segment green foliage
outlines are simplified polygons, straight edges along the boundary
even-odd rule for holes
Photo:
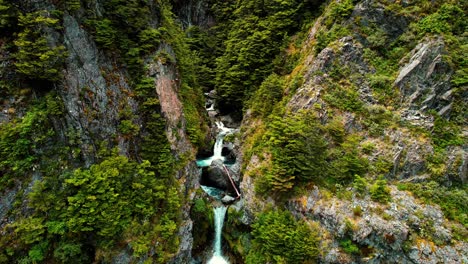
[[[98,21],[95,21],[94,25],[95,27],[95,40],[97,44],[104,48],[110,49],[115,47],[115,43],[117,36],[118,38],[118,33],[116,29],[114,29],[112,25],[112,21],[106,18],[103,19]]]
[[[144,130],[145,136],[141,144],[141,154],[143,159],[150,161],[150,162],[159,175],[163,177],[169,177],[175,171],[175,159],[171,151],[169,142],[166,136],[166,122],[159,112],[160,112],[160,103],[154,87],[155,79],[147,77],[146,78],[142,78],[136,87],[136,93],[141,103],[139,109],[144,125]]]
[[[431,182],[422,184],[418,183],[408,183],[400,186],[411,191],[415,196],[421,199],[426,203],[439,205],[447,218],[453,220],[457,221],[464,225],[466,229],[468,226],[468,205],[466,202],[468,198],[468,195],[466,186],[448,188],[437,183],[438,182],[431,181]]]
[[[432,138],[436,146],[441,149],[445,149],[448,146],[457,145],[461,145],[465,143],[465,139],[461,135],[460,127],[456,125],[452,122],[434,113],[434,126],[432,132]]]
[[[357,195],[361,196],[365,196],[368,190],[368,184],[366,179],[357,175],[356,174],[354,180],[353,184],[353,188],[355,189]]]
[[[350,150],[344,150],[338,151],[339,155],[334,157],[335,158],[332,162],[332,169],[333,167],[332,173],[333,177],[340,182],[344,182],[345,183],[349,182],[353,179],[355,175],[363,175],[367,172],[368,168],[368,163],[367,159],[360,157],[357,149]]]
[[[393,101],[398,94],[397,95],[398,92],[395,87],[391,86],[394,78],[385,74],[373,74],[369,76],[369,78],[370,86],[374,95],[379,102],[386,105]]]
[[[342,86],[335,83],[329,83],[327,90],[327,92],[324,96],[324,100],[329,104],[334,107],[347,111],[355,112],[359,112],[362,108],[363,104],[359,97],[359,93],[356,91],[355,87],[346,86]]]
[[[359,206],[354,207],[353,210],[353,215],[356,216],[362,216],[362,207],[358,205]]]
[[[282,193],[291,195],[290,189],[296,184],[318,180],[327,174],[327,166],[325,160],[327,156],[327,143],[321,135],[321,128],[317,121],[309,114],[299,114],[294,116],[284,118],[273,116],[271,121],[268,126],[268,130],[263,139],[267,144],[272,154],[272,165],[265,174],[263,180],[259,183],[265,185],[258,188],[261,193],[266,194],[270,192]]]
[[[66,9],[69,11],[76,11],[80,9],[81,7],[81,1],[79,0],[65,0]]]
[[[46,229],[43,222],[44,220],[40,218],[32,217],[24,218],[14,223],[13,226],[16,233],[19,234],[19,238],[23,243],[28,244],[33,244],[37,242],[41,242],[43,238],[42,239],[42,235],[46,232]]]
[[[261,85],[252,98],[250,106],[253,115],[256,116],[267,117],[272,111],[275,104],[280,101],[283,95],[284,80],[279,76],[277,74],[273,73],[263,81]]]
[[[387,182],[383,177],[379,177],[373,185],[371,186],[370,191],[371,198],[375,201],[377,201],[385,204],[389,202],[391,200],[390,191],[389,187],[387,187]]]
[[[466,30],[467,24],[463,10],[458,6],[451,4],[447,3],[442,5],[438,11],[424,18],[419,21],[418,25],[420,32],[426,33],[445,34],[451,32],[455,34],[462,34]]]
[[[344,0],[342,1],[333,1],[330,5],[329,17],[335,19],[336,21],[340,21],[345,18],[346,18],[351,15],[352,12],[354,7],[353,0]]]
[[[152,216],[155,212],[154,204],[164,197],[164,191],[155,178],[153,173],[149,171],[150,165],[149,161],[138,164],[131,162],[126,158],[121,156],[116,157],[107,159],[99,164],[91,166],[90,170],[83,170],[79,169],[65,179],[65,187],[68,193],[67,198],[68,205],[66,211],[67,226],[71,232],[84,232],[93,231],[101,236],[108,237],[112,237],[122,232],[127,225],[129,220],[132,215],[139,214],[144,217]],[[131,202],[132,206],[128,206]]]
[[[81,263],[89,261],[83,254],[80,244],[64,242],[62,242],[56,247],[53,253],[54,258],[64,263]]]
[[[169,185],[167,180],[155,177],[153,166],[147,161],[140,163],[132,161],[125,157],[113,155],[87,169],[79,169],[69,173],[64,173],[60,176],[45,177],[42,181],[37,181],[29,195],[30,205],[34,210],[34,217],[26,218],[15,223],[13,227],[20,242],[26,246],[31,244],[30,259],[36,260],[48,254],[44,251],[41,243],[47,241],[56,241],[48,251],[53,251],[54,258],[62,262],[73,263],[81,263],[89,261],[88,252],[85,248],[87,239],[92,238],[98,247],[107,248],[111,247],[124,236],[130,237],[131,244],[138,248],[135,254],[144,255],[156,242],[162,245],[158,247],[162,259],[167,259],[169,252],[173,252],[177,247],[178,241],[175,235],[177,231],[178,218],[181,201],[177,189],[173,184]]]
[[[19,24],[23,30],[17,34],[17,38],[14,42],[18,50],[15,56],[16,60],[15,64],[17,71],[23,74],[29,78],[54,81],[58,81],[61,77],[61,73],[62,65],[66,55],[64,46],[54,46],[47,40],[45,32],[47,28],[58,28],[58,19],[52,18],[45,12],[35,12],[19,16]]]
[[[351,32],[349,28],[345,26],[343,26],[339,24],[334,24],[331,28],[330,30],[322,30],[317,33],[316,40],[315,53],[317,54],[325,48],[332,42],[337,40],[345,36],[347,36],[351,34]]]
[[[368,36],[366,40],[367,40],[370,48],[375,49],[381,49],[385,48],[385,47],[388,42],[388,38],[386,32],[382,29],[378,27],[374,27],[373,29],[372,27],[372,33]]]
[[[351,254],[359,254],[360,252],[359,248],[351,239],[348,239],[340,241],[340,245],[346,253]]]
[[[142,30],[139,34],[139,38],[140,48],[146,52],[147,53],[151,52],[155,50],[159,44],[161,40],[161,34],[158,29],[151,28],[147,28],[149,29]]]
[[[33,263],[39,262],[43,260],[44,260],[47,250],[49,245],[47,241],[45,242],[39,243],[32,247],[28,254]]]
[[[8,0],[0,0],[0,29],[4,30],[7,29],[11,28],[15,23],[15,19],[17,15],[16,12],[15,8],[10,4]]]
[[[336,118],[332,120],[327,124],[326,129],[328,133],[332,138],[335,143],[339,144],[343,143],[345,136],[345,131],[343,123],[341,119],[342,118]]]
[[[221,99],[219,103],[222,111],[231,111],[238,112],[242,109],[243,101],[248,99],[256,90],[264,78],[270,74],[273,67],[272,60],[279,53],[286,38],[300,23],[300,13],[305,12],[303,0],[291,0],[259,2],[252,0],[247,0],[239,4],[234,12],[234,17],[231,23],[227,39],[224,43],[226,47],[223,55],[217,59],[216,78],[216,89]]]
[[[29,111],[20,119],[12,120],[11,122],[0,124],[0,155],[2,158],[0,161],[0,172],[2,176],[0,179],[0,189],[12,187],[13,181],[13,177],[24,177],[31,168],[38,157],[36,150],[40,148],[54,133],[50,128],[49,113],[44,102],[40,102],[33,105]],[[55,112],[53,107],[51,111]]]
[[[140,129],[137,124],[135,124],[130,120],[121,120],[119,125],[118,128],[120,132],[124,135],[129,136],[136,136],[138,133]]]
[[[247,256],[246,263],[260,263],[257,261],[261,260],[265,263],[301,263],[305,261],[311,261],[315,260],[319,253],[318,247],[319,237],[319,230],[315,227],[310,226],[308,223],[301,221],[296,221],[290,213],[286,211],[271,211],[260,214],[257,220],[252,226],[253,243],[252,248]]]

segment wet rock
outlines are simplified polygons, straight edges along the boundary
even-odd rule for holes
[[[233,177],[236,173],[229,168],[229,166],[225,166],[222,160],[214,160],[211,165],[207,168],[203,169],[202,176],[200,183],[202,185],[213,187],[223,190],[230,194],[237,196],[235,188],[233,186],[229,177],[230,176]],[[237,186],[236,187],[238,190]]]
[[[236,202],[236,198],[228,195],[226,195],[221,199],[222,203],[226,204],[230,204],[234,202],[235,200]]]
[[[235,120],[232,116],[228,115],[224,115],[219,117],[220,121],[224,123],[225,126],[231,128],[236,128],[240,126],[240,122],[239,120]]]
[[[208,1],[200,0],[188,0],[190,1],[182,0],[174,0],[173,3],[173,9],[177,16],[180,20],[184,28],[187,28],[191,26],[196,25],[202,28],[206,28],[214,25],[215,21],[209,11],[210,9]]]
[[[206,93],[205,92],[205,96],[209,98],[209,99],[213,99],[214,100],[218,98],[216,90],[211,90],[210,92]]]
[[[234,144],[232,143],[225,143],[222,149],[222,151],[221,153],[224,158],[225,156],[225,163],[230,164],[234,164],[236,161],[236,156],[234,150],[233,152],[234,146]]]

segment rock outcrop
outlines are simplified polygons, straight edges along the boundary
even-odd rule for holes
[[[393,188],[391,192],[392,200],[388,205],[373,202],[369,197],[358,197],[354,196],[349,200],[324,197],[316,187],[308,194],[289,201],[287,205],[288,209],[300,218],[308,218],[318,221],[321,225],[334,239],[341,240],[348,238],[363,248],[369,248],[368,256],[364,256],[360,259],[350,258],[339,249],[338,244],[331,241],[322,241],[322,244],[328,245],[327,252],[323,257],[325,263],[339,263],[366,262],[366,258],[372,254],[372,263],[463,263],[468,257],[466,250],[468,244],[462,241],[451,245],[452,232],[441,211],[438,207],[420,204],[408,193]],[[420,234],[428,239],[418,239],[413,242],[414,234]],[[348,261],[342,262],[343,259],[348,259]]]
[[[445,47],[443,39],[439,38],[434,40],[428,39],[416,46],[409,55],[410,59],[399,71],[398,76],[393,84],[399,88],[405,102],[410,110],[417,110],[420,112],[425,112],[432,109],[436,111],[442,116],[448,116],[451,106],[453,90],[451,89],[450,80],[452,75],[452,71],[448,63],[443,60],[445,52]]]
[[[374,168],[377,160],[386,164],[384,176],[395,184],[400,181],[424,184],[435,179],[431,174],[431,158],[439,152],[431,139],[412,130],[416,127],[430,132],[434,127],[434,111],[444,118],[449,118],[454,100],[454,91],[450,82],[454,70],[444,58],[447,53],[446,43],[442,37],[423,38],[417,45],[411,47],[391,76],[387,76],[388,85],[384,88],[395,92],[390,105],[383,102],[372,79],[379,72],[368,52],[375,48],[367,36],[376,32],[384,37],[384,43],[392,43],[408,32],[413,18],[393,11],[380,1],[366,0],[358,3],[351,14],[339,27],[347,27],[356,31],[334,41],[318,53],[314,53],[314,46],[323,32],[325,17],[319,17],[311,29],[301,52],[305,57],[296,69],[303,77],[301,84],[291,95],[288,85],[285,89],[283,103],[287,97],[285,116],[311,110],[324,126],[338,116],[346,134],[357,135],[362,143],[358,146],[372,145],[375,149],[362,154]],[[322,231],[322,255],[318,258],[321,263],[465,263],[468,258],[466,240],[453,239],[460,228],[466,235],[466,229],[463,225],[446,219],[443,211],[438,205],[428,205],[414,198],[410,192],[400,191],[395,186],[391,187],[391,202],[387,204],[376,203],[368,195],[358,196],[351,187],[337,191],[332,195],[330,191],[308,186],[307,193],[286,201],[286,208],[299,219],[318,222]],[[261,169],[267,167],[271,158],[268,154],[255,152],[252,141],[261,139],[253,127],[265,127],[262,120],[253,116],[247,110],[240,130],[245,133],[241,137],[246,145],[238,158],[243,164],[244,169],[240,186],[243,192],[243,199],[231,209],[239,213],[241,224],[250,225],[255,221],[255,216],[268,208],[281,208],[282,202],[272,196],[260,197],[253,188],[261,176]],[[444,170],[437,180],[448,186],[454,183],[466,183],[467,171],[466,146],[452,146],[445,150]],[[330,87],[330,83],[351,88],[357,92],[362,108],[358,111],[352,111],[331,105],[325,98]],[[365,118],[376,118],[381,113],[389,113],[388,118],[393,125],[382,126],[381,132],[373,134]],[[344,252],[342,244],[344,240],[359,246],[360,252],[354,255]],[[296,77],[294,72],[284,78],[288,81]],[[244,160],[244,154],[249,151],[249,160]],[[369,178],[376,177],[373,172],[368,174]],[[363,27],[371,31],[362,32]],[[402,6],[410,4],[402,1]]]

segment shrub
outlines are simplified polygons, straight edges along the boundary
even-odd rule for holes
[[[464,20],[465,15],[463,11],[460,7],[447,3],[442,5],[440,9],[436,12],[420,20],[418,24],[419,30],[425,33],[429,33],[442,34],[450,32],[457,33],[461,33],[466,27],[466,20]]]
[[[140,48],[146,52],[150,52],[156,49],[159,44],[161,40],[161,33],[156,29],[152,28],[148,28],[140,32],[139,35]]]
[[[58,81],[61,77],[61,71],[63,62],[66,56],[66,54],[64,46],[57,46],[53,47],[47,40],[45,30],[47,28],[53,28],[58,26],[58,19],[52,18],[41,12],[35,12],[19,16],[19,25],[24,29],[17,34],[17,38],[14,43],[18,49],[17,53],[14,55],[16,59],[15,65],[17,69],[17,71],[27,76],[28,78],[54,81]]]
[[[346,253],[351,254],[358,254],[360,251],[358,246],[350,239],[345,239],[347,240],[342,240],[340,243],[340,245]]]
[[[247,257],[247,263],[257,263],[253,260],[263,259],[265,263],[273,261],[277,263],[302,263],[305,261],[312,261],[318,256],[319,230],[314,227],[310,227],[306,222],[300,221],[296,221],[290,213],[286,211],[269,211],[259,215],[258,219],[252,226],[253,243],[252,248]],[[280,259],[285,262],[278,262]]]
[[[357,206],[353,208],[353,212],[354,216],[362,216],[362,207],[358,205],[359,206]]]
[[[358,196],[365,196],[367,192],[368,186],[367,180],[364,178],[357,175],[356,174],[354,179],[353,186]]]
[[[256,116],[266,117],[271,113],[275,104],[280,101],[283,95],[283,91],[284,83],[283,79],[279,76],[277,74],[273,73],[263,81],[260,87],[252,98],[251,106],[252,114]]]
[[[118,128],[121,133],[126,136],[135,136],[137,135],[139,131],[139,127],[130,120],[121,120],[119,125]]]
[[[371,198],[375,201],[377,201],[385,204],[389,202],[391,198],[390,194],[390,190],[387,186],[387,182],[382,176],[371,186],[370,190]]]
[[[317,121],[309,114],[305,113],[283,118],[273,116],[264,138],[273,156],[272,165],[265,173],[262,181],[265,185],[264,191],[271,190],[278,193],[287,193],[295,184],[318,180],[324,177],[328,172],[326,163],[327,151],[327,146],[326,142],[321,134],[321,128]]]
[[[458,221],[466,227],[468,227],[468,205],[465,201],[468,199],[468,195],[466,187],[456,187],[448,188],[440,185],[436,182],[432,181],[425,184],[406,184],[406,188],[412,192],[416,197],[423,199],[424,202],[429,203],[434,203],[439,204],[446,217],[450,219]]]

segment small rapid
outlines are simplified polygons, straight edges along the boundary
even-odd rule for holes
[[[223,161],[226,159],[222,155],[223,141],[226,135],[230,133],[232,133],[233,129],[232,129],[225,127],[223,123],[219,121],[218,120],[215,124],[219,131],[218,135],[216,137],[215,146],[214,144],[213,156],[210,157],[205,159],[198,159],[196,162],[198,167],[206,167],[210,166],[213,161],[219,159]]]
[[[207,263],[210,264],[229,264],[229,261],[223,256],[222,247],[222,231],[226,212],[228,207],[223,205],[220,203],[226,195],[226,191],[215,187],[201,185],[201,187],[205,193],[217,200],[220,205],[213,209],[214,213],[214,226],[215,230],[212,253],[211,257]],[[235,187],[233,182],[229,175],[225,166],[224,163],[226,159],[222,154],[224,140],[225,136],[234,132],[235,130],[231,128],[227,128],[222,122],[213,118],[212,120],[216,126],[218,134],[217,133],[213,151],[213,156],[206,158],[196,160],[197,165],[200,169],[200,175],[201,175],[204,167],[209,167],[216,160],[221,160],[223,163],[222,167],[227,173],[232,185]],[[215,111],[215,104],[214,99],[212,101],[207,103],[207,108],[206,109],[208,112]],[[241,197],[239,193],[237,197]],[[209,96],[210,93],[206,94]],[[237,188],[236,191],[238,193]]]

